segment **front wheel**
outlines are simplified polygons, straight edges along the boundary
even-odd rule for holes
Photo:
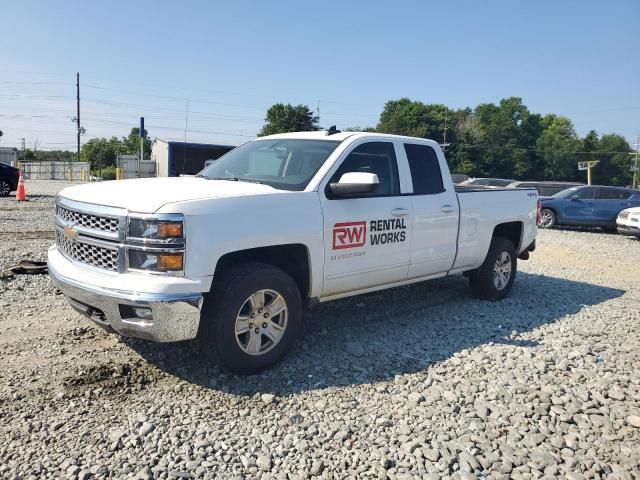
[[[556,225],[557,221],[557,217],[553,211],[549,209],[542,209],[540,212],[540,219],[538,222],[538,226],[542,228],[551,228]]]
[[[517,262],[515,249],[513,243],[509,240],[499,237],[495,237],[492,241],[487,255],[483,264],[469,275],[470,284],[474,295],[480,298],[493,301],[500,300],[506,296],[511,290],[516,275],[517,267]]]
[[[204,353],[212,361],[235,373],[242,374],[253,374],[268,368],[278,362],[290,349],[301,330],[302,318],[302,303],[299,290],[293,279],[286,273],[280,269],[270,265],[252,262],[232,267],[216,275],[211,291],[207,296],[203,307],[199,339]]]

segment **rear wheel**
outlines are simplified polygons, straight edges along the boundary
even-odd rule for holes
[[[510,292],[516,275],[517,267],[517,262],[515,249],[511,241],[500,237],[495,237],[492,242],[484,262],[478,269],[470,273],[469,277],[471,288],[475,296],[479,298],[495,301],[503,298]]]
[[[549,209],[542,209],[540,212],[540,219],[537,225],[542,228],[550,228],[556,225],[557,221],[557,217],[553,211]]]
[[[270,367],[279,361],[290,349],[301,330],[302,316],[302,303],[299,290],[293,279],[286,272],[270,265],[258,263],[248,263],[232,267],[216,275],[212,289],[205,299],[202,315],[199,339],[204,353],[212,361],[235,373],[242,374],[253,374]]]
[[[4,180],[0,180],[0,197],[4,197],[9,196],[10,193],[12,189],[10,184],[8,181]]]

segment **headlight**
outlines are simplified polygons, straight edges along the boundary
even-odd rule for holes
[[[128,253],[129,259],[129,269],[157,272],[171,272],[182,271],[184,266],[184,254],[181,252],[166,252],[146,251],[133,249],[129,249]]]
[[[131,238],[137,238],[147,240],[158,240],[179,239],[183,237],[184,230],[183,227],[183,221],[171,221],[147,219],[143,219],[131,218],[129,222],[129,227],[128,236]]]

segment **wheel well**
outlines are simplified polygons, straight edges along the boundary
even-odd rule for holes
[[[223,269],[242,263],[253,261],[272,265],[281,269],[290,275],[294,280],[298,286],[300,293],[303,298],[307,298],[310,293],[310,269],[309,254],[306,246],[299,244],[286,244],[242,250],[228,253],[222,256],[218,262],[215,271],[216,274]]]
[[[493,237],[499,237],[504,238],[510,240],[513,244],[517,252],[519,248],[521,241],[523,225],[522,222],[506,222],[508,223],[499,224],[494,228]]]
[[[541,206],[541,210],[548,210],[552,211],[557,217],[557,213],[555,209],[555,208],[548,206]]]

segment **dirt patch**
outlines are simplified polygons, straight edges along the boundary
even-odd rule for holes
[[[141,390],[150,384],[156,382],[162,373],[149,366],[146,362],[138,361],[130,364],[111,362],[95,365],[87,365],[82,367],[78,373],[64,378],[62,382],[67,394],[81,394],[88,390],[98,390],[102,393],[121,394],[126,394]]]

